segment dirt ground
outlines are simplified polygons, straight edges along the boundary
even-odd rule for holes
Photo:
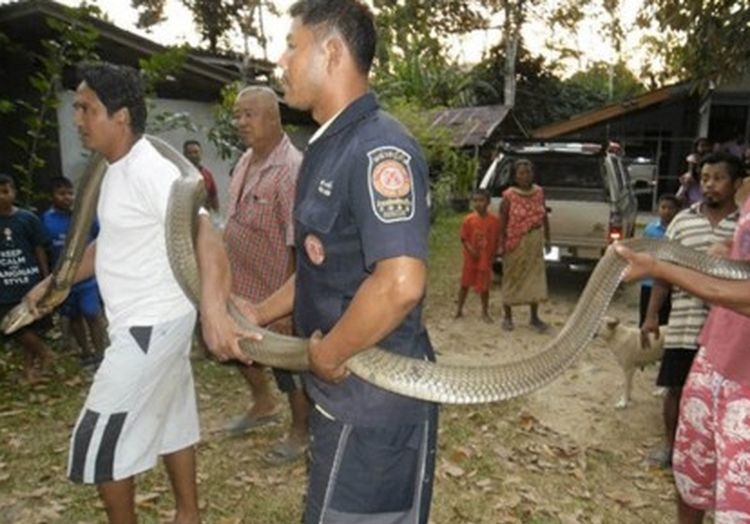
[[[624,381],[621,369],[601,339],[595,338],[584,353],[581,359],[550,385],[532,394],[513,401],[511,412],[502,415],[513,425],[523,426],[531,421],[540,431],[525,431],[521,440],[510,447],[511,455],[520,454],[521,464],[538,463],[537,459],[523,456],[529,451],[532,455],[541,447],[557,445],[578,451],[589,457],[600,453],[605,467],[594,474],[590,463],[585,470],[586,484],[596,492],[593,505],[577,506],[575,500],[587,499],[573,492],[573,505],[551,502],[545,513],[543,504],[531,505],[525,512],[517,505],[509,515],[504,512],[478,521],[483,522],[668,522],[674,520],[673,491],[670,472],[651,466],[645,458],[662,443],[661,397],[655,396],[655,379],[658,368],[655,364],[635,373],[631,405],[624,410],[613,407],[621,395]],[[572,311],[590,274],[551,268],[548,272],[550,299],[540,307],[540,316],[553,327],[548,334],[540,335],[530,328],[528,306],[514,308],[515,331],[508,333],[501,330],[500,284],[496,281],[491,292],[491,324],[481,321],[478,295],[470,295],[462,318],[454,320],[455,300],[449,295],[428,299],[426,317],[433,342],[444,361],[462,363],[491,363],[518,359],[525,353],[536,353],[554,338]],[[638,311],[638,286],[632,285],[620,289],[607,313],[630,325],[636,324]],[[566,475],[562,466],[549,466],[544,474],[550,474],[547,496],[553,500],[564,494]],[[539,481],[538,470],[522,467],[513,471],[519,475],[521,485],[536,485]],[[505,486],[499,498],[513,496],[514,489]],[[460,515],[450,521],[471,522],[473,518]],[[504,466],[501,461],[496,466],[501,472]],[[445,517],[438,512],[437,523]],[[576,479],[567,474],[567,483]],[[443,409],[449,415],[454,408]],[[559,473],[559,483],[552,480]],[[601,504],[612,504],[606,510]]]
[[[529,412],[549,427],[585,446],[608,446],[624,452],[634,451],[633,441],[657,441],[661,433],[661,399],[654,396],[657,365],[636,372],[633,389],[633,400],[628,408],[621,410],[614,407],[622,392],[623,378],[621,369],[603,342],[596,337],[578,363],[547,387],[527,397]],[[526,306],[514,308],[515,330],[509,333],[500,329],[502,310],[500,303],[499,282],[495,282],[490,310],[494,323],[481,321],[478,297],[470,295],[462,319],[452,319],[456,301],[429,303],[427,314],[430,333],[437,350],[445,361],[470,363],[511,361],[522,357],[522,353],[537,353],[552,340],[570,315],[587,280],[588,274],[552,268],[549,272],[550,300],[540,306],[540,316],[553,327],[548,334],[540,335],[528,326],[529,312]],[[635,325],[638,313],[638,286],[629,286],[619,291],[607,314],[619,318],[624,324]]]

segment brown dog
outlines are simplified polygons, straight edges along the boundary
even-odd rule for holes
[[[624,388],[622,396],[615,406],[618,410],[627,407],[631,398],[632,382],[635,369],[659,361],[662,357],[664,350],[664,330],[660,330],[660,335],[658,339],[650,335],[650,347],[642,347],[641,331],[637,327],[621,325],[619,319],[611,317],[604,317],[602,325],[599,331],[599,335],[612,352],[623,371],[624,377]]]

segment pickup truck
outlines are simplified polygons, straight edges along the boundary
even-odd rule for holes
[[[608,244],[615,240],[632,237],[635,229],[637,209],[637,202],[628,172],[623,165],[620,156],[609,153],[599,144],[549,142],[528,144],[503,144],[478,186],[487,189],[491,195],[491,211],[499,212],[500,195],[509,185],[510,166],[516,159],[525,158],[533,163],[536,183],[544,189],[549,216],[552,249],[544,256],[549,263],[565,265],[572,269],[589,270],[603,254]]]

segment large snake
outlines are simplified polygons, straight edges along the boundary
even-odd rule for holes
[[[612,250],[608,250],[596,266],[571,315],[557,336],[537,354],[509,363],[473,366],[436,363],[401,356],[379,348],[368,349],[350,358],[345,365],[352,373],[381,388],[404,395],[434,402],[464,404],[489,402],[510,399],[539,389],[560,375],[578,358],[597,331],[600,322],[620,282],[627,263]],[[198,208],[204,193],[201,174],[182,155],[161,139],[145,136],[159,152],[178,167],[182,175],[172,186],[167,214],[166,239],[169,260],[176,279],[189,299],[197,304],[200,298],[200,284],[194,241],[196,236]],[[50,311],[64,298],[63,290],[70,286],[84,249],[106,164],[101,156],[93,155],[80,184],[79,200],[63,254],[53,273],[53,285],[39,304],[39,310]],[[750,278],[750,264],[717,258],[683,247],[679,243],[644,239],[632,239],[624,242],[629,248],[721,278],[739,280]],[[250,358],[265,365],[299,371],[307,369],[307,340],[277,334],[252,325],[230,304],[230,313],[242,329],[261,331],[264,335],[261,341],[242,340],[240,345]],[[0,327],[7,333],[33,321],[34,317],[23,302],[7,315]]]

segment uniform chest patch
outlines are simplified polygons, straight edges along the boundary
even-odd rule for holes
[[[410,220],[414,214],[414,198],[413,177],[410,165],[411,156],[401,149],[391,146],[383,146],[367,152],[369,160],[368,178],[372,209],[376,217],[384,223],[390,223]]]
[[[314,265],[321,265],[325,259],[325,250],[322,242],[316,235],[308,234],[304,240],[304,246],[307,256]]]

